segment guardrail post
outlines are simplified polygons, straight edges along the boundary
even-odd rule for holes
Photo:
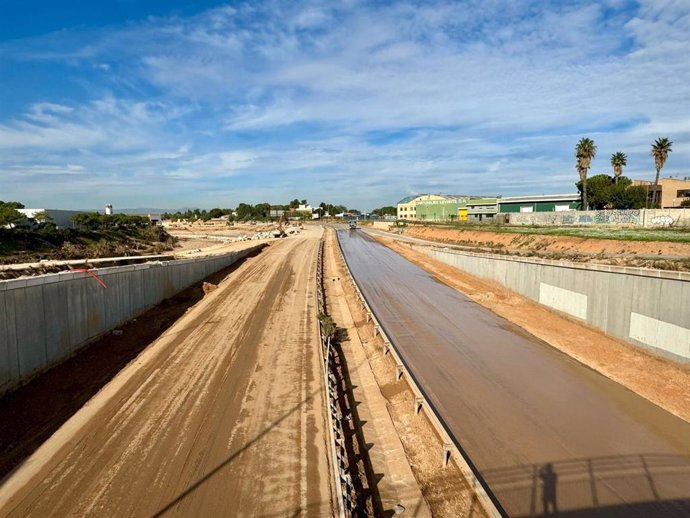
[[[382,353],[385,355],[389,353],[390,351],[390,343],[385,341],[382,347]]]
[[[403,365],[400,365],[400,364],[396,366],[396,379],[399,380],[401,379],[404,373],[404,369]]]
[[[422,397],[416,397],[415,399],[414,408],[415,414],[419,414],[423,406],[424,402],[424,398]]]

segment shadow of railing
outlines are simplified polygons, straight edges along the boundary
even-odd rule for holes
[[[551,515],[584,518],[623,516],[627,517],[640,516],[690,516],[690,457],[670,454],[637,454],[556,461],[540,464],[520,465],[481,471],[483,476],[510,515],[514,517],[546,516]]]

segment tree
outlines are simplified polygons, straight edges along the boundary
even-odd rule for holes
[[[19,202],[6,202],[0,201],[0,206],[4,206],[9,208],[20,209],[24,209],[25,205]]]
[[[612,208],[617,209],[638,209],[645,208],[647,197],[647,192],[645,187],[641,186],[636,186],[630,185],[623,189],[619,189],[620,181],[612,191],[611,202]]]
[[[397,213],[397,208],[393,206],[383,206],[385,207],[377,208],[372,210],[372,214],[379,216],[392,215],[396,215]]]
[[[686,199],[681,202],[680,207],[690,207],[690,199]]]
[[[624,153],[620,151],[612,154],[610,162],[613,168],[614,174],[614,180],[616,183],[623,172],[623,168],[627,165],[627,157]]]
[[[639,186],[633,186],[632,182],[629,178],[622,176],[617,179],[605,174],[591,176],[587,181],[588,189],[588,200],[590,207],[596,210],[609,209],[636,209],[645,207],[646,193],[646,188]],[[583,186],[582,182],[577,182],[578,191],[582,192]]]
[[[212,208],[208,213],[209,218],[211,219],[215,219],[220,217],[224,214],[222,209],[218,208]]]
[[[577,161],[576,167],[578,171],[582,185],[582,204],[583,210],[588,210],[587,187],[587,175],[588,171],[591,166],[591,162],[594,158],[596,156],[597,148],[593,140],[586,137],[582,137],[576,146],[575,150],[575,154]]]
[[[26,217],[16,209],[25,207],[23,205],[17,202],[0,202],[0,227],[8,227],[12,228],[16,226],[24,224],[26,221]]]
[[[34,222],[40,227],[45,227],[49,226],[51,227],[55,227],[53,218],[49,215],[47,211],[39,211],[30,219]]]
[[[614,184],[613,178],[605,174],[597,174],[587,179],[586,184],[588,191],[587,199],[588,207],[595,210],[601,210],[606,208],[610,208],[611,198],[611,189]],[[585,185],[582,180],[576,184],[579,191],[582,195]]]
[[[270,218],[271,205],[268,203],[260,203],[256,205],[255,204],[253,212],[254,219],[265,220],[271,219]]]
[[[668,155],[672,150],[672,143],[667,137],[661,137],[656,140],[652,146],[650,154],[654,158],[656,171],[654,186],[657,187],[659,180],[660,172],[664,165],[668,157]],[[655,203],[659,203],[659,193],[657,189],[655,189]]]
[[[237,215],[237,219],[241,221],[246,221],[253,218],[254,207],[251,205],[243,203],[240,203],[236,210]]]
[[[300,200],[296,199],[293,200],[289,202],[289,208],[294,208],[294,209],[298,208],[300,204]]]

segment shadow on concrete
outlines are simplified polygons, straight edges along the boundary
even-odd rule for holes
[[[514,517],[558,516],[571,518],[636,517],[690,517],[690,457],[670,454],[638,454],[555,461],[542,464],[522,465],[486,470],[481,470],[484,478],[510,515]]]
[[[177,321],[192,306],[204,297],[202,286],[203,282],[218,284],[250,258],[260,254],[259,249],[222,270],[163,301],[137,318],[117,327],[124,332],[119,336],[108,334],[87,345],[76,354],[15,390],[0,397],[0,482],[13,471],[93,396],[149,345]]]

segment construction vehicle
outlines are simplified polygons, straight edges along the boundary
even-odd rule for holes
[[[275,238],[279,238],[286,237],[286,233],[283,226],[283,222],[287,223],[287,219],[285,213],[283,213],[280,217],[278,221],[278,225],[276,230],[273,231],[273,235]]]

